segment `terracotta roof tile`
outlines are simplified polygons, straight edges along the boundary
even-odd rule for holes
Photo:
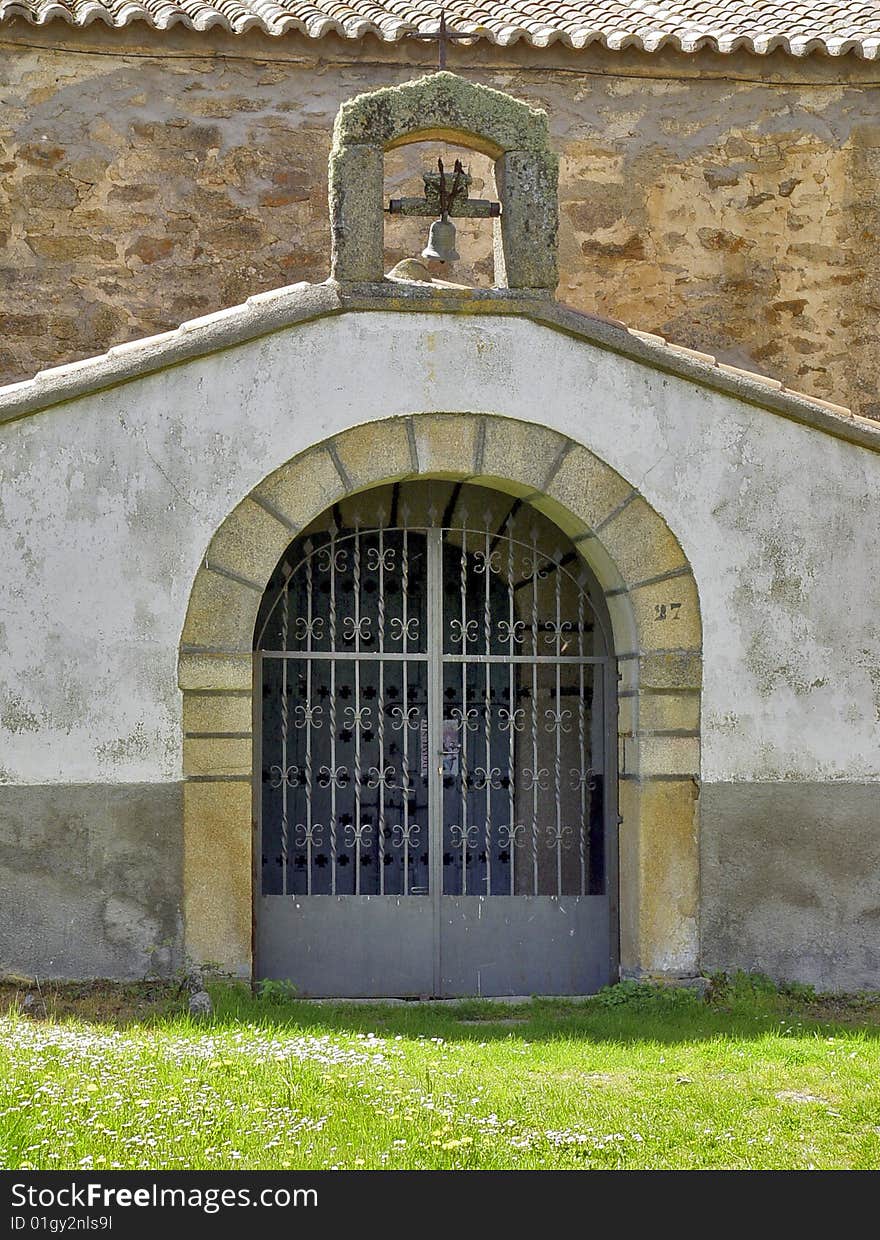
[[[782,4],[761,0],[446,0],[447,17],[452,27],[503,47],[521,40],[539,48],[558,42],[579,50],[596,41],[614,50],[632,46],[650,52],[667,45],[689,53],[705,46],[727,54],[741,47],[762,56],[778,48],[797,57],[819,51],[835,57],[853,52],[866,59],[880,58],[880,3],[876,0],[786,0]],[[38,26],[60,19],[79,27],[98,21],[117,28],[141,20],[159,31],[180,24],[200,32],[218,26],[239,35],[254,27],[274,37],[296,30],[316,40],[332,32],[352,40],[371,34],[392,43],[415,31],[433,32],[437,25],[439,0],[147,0],[0,0],[0,20],[19,16]]]

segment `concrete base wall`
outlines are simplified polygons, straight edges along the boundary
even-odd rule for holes
[[[875,784],[781,782],[777,783],[718,783],[703,786],[701,797],[701,902],[702,964],[704,971],[741,969],[763,971],[777,980],[795,980],[833,991],[880,988],[880,786]]]
[[[182,785],[166,784],[0,786],[0,973],[48,978],[137,978],[152,969],[172,970],[180,960],[182,937]]]

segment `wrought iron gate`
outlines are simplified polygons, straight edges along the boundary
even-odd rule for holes
[[[407,488],[416,502],[408,512],[397,487],[376,496],[372,522],[341,516],[293,543],[268,590],[258,626],[258,682],[262,687],[260,842],[258,851],[257,968],[261,976],[290,978],[304,995],[410,995],[588,993],[610,980],[615,947],[613,834],[607,829],[616,775],[606,768],[606,738],[614,689],[608,642],[588,573],[570,543],[541,515],[497,492],[452,483],[426,508],[424,482]]]

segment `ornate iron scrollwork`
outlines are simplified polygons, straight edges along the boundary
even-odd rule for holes
[[[536,527],[519,539],[517,522],[485,500],[458,507],[460,523],[431,528],[430,521],[450,520],[448,504],[413,506],[428,517],[428,526],[409,525],[401,501],[394,526],[346,524],[345,505],[328,531],[295,542],[285,555],[264,658],[263,831],[275,831],[267,852],[266,883],[286,894],[356,894],[555,895],[588,893],[595,879],[589,834],[602,810],[603,785],[597,739],[596,673],[605,656],[595,652],[588,584],[570,552],[548,552]]]

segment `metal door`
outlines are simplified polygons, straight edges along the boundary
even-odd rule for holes
[[[474,486],[412,483],[381,490],[370,499],[367,516],[340,512],[292,544],[269,587],[258,625],[257,677],[261,690],[257,943],[257,974],[291,979],[302,995],[372,996],[560,994],[590,993],[611,979],[616,945],[612,817],[615,774],[607,769],[605,740],[612,714],[614,674],[595,586],[573,547],[546,518],[509,497]]]

